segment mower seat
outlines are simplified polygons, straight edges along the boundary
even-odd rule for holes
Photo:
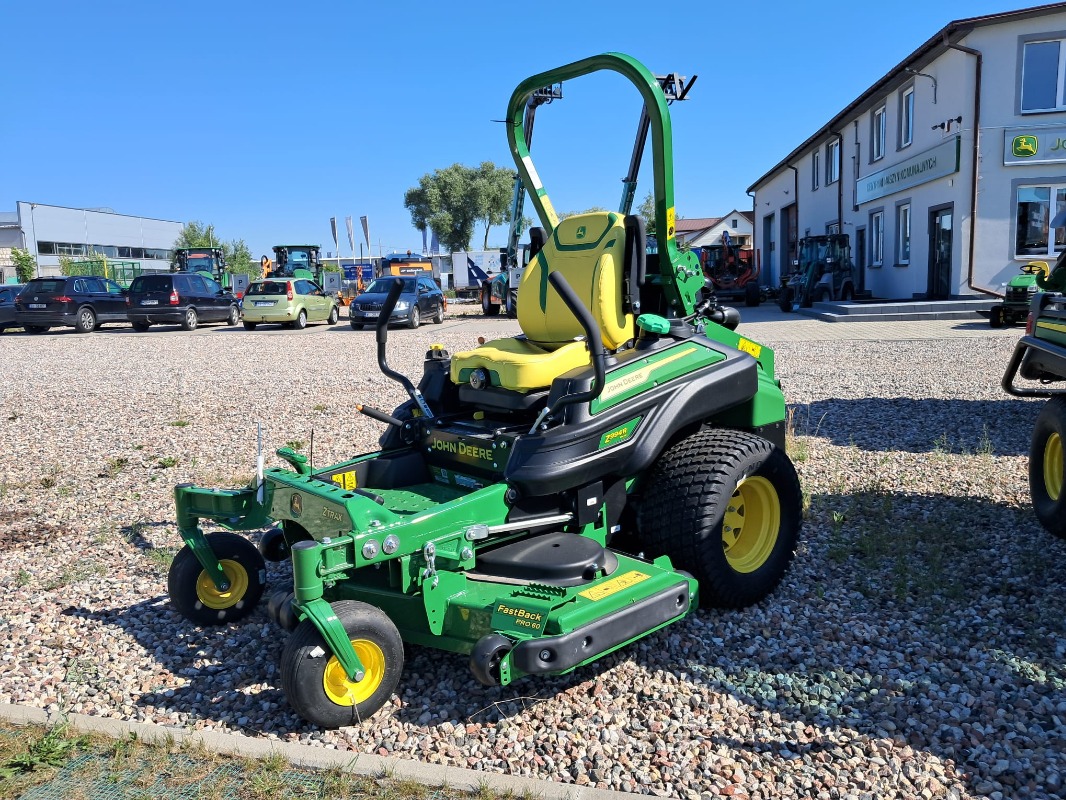
[[[450,377],[455,384],[466,384],[476,369],[484,370],[491,387],[524,393],[547,389],[555,378],[574,369],[592,364],[581,325],[548,282],[549,272],[561,272],[598,324],[604,346],[609,351],[615,351],[635,338],[634,316],[623,301],[626,264],[643,257],[643,236],[639,236],[640,253],[627,253],[627,240],[636,242],[637,236],[627,237],[627,224],[622,215],[611,212],[595,212],[568,217],[558,224],[524,272],[518,291],[518,319],[523,336],[494,340],[470,351],[456,353],[451,360]]]

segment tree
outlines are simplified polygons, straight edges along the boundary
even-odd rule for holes
[[[192,221],[184,225],[173,245],[173,249],[208,248],[220,248],[223,252],[229,273],[247,274],[251,277],[259,277],[261,270],[259,263],[253,261],[249,248],[244,239],[235,239],[225,243],[218,237],[212,224],[205,224],[199,221]],[[176,263],[176,259],[171,263]]]
[[[215,232],[214,225],[206,225],[199,221],[191,221],[184,225],[173,245],[173,249],[220,247],[224,245]]]
[[[432,229],[448,252],[468,250],[477,222],[483,222],[487,226],[483,246],[487,247],[488,229],[507,220],[515,171],[496,167],[492,162],[483,162],[477,169],[470,168],[458,163],[422,176],[418,184],[405,192],[404,205],[409,210],[414,227],[421,232]]]
[[[653,194],[649,192],[639,206],[636,213],[643,218],[645,223],[646,234],[650,236],[655,235],[656,218],[655,217],[655,204]]]
[[[11,257],[14,263],[16,274],[16,278],[19,283],[26,283],[37,275],[38,267],[36,258],[25,249],[13,248]]]
[[[570,211],[559,213],[557,217],[561,220],[574,216],[582,214],[606,212],[608,210],[602,207],[596,206],[580,211]]]
[[[490,161],[484,161],[474,173],[474,181],[479,197],[479,221],[484,224],[483,250],[488,249],[488,239],[490,228],[495,225],[501,225],[509,221],[514,185],[517,175],[516,170],[498,167]]]
[[[244,239],[236,239],[224,244],[223,249],[225,253],[228,269],[231,273],[248,275],[252,279],[260,277],[262,270],[259,261],[253,261],[251,253]]]

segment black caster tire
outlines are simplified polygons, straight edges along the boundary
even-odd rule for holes
[[[512,642],[506,637],[500,634],[488,634],[480,639],[475,645],[470,657],[470,668],[476,679],[485,686],[498,686],[501,682],[499,667],[502,660],[513,648]]]
[[[282,529],[276,527],[267,531],[262,537],[257,549],[266,561],[277,562],[288,560],[292,555]]]
[[[182,616],[199,625],[218,625],[238,621],[252,612],[262,596],[265,586],[265,563],[257,548],[244,537],[228,532],[207,534],[207,542],[220,561],[223,569],[230,581],[231,589],[220,593],[187,544],[174,558],[168,573],[168,591],[171,602]]]
[[[331,729],[357,724],[373,715],[388,701],[398,685],[404,662],[403,642],[396,627],[385,613],[376,607],[356,601],[344,600],[332,603],[332,609],[348,635],[366,671],[365,677],[359,683],[349,680],[342,666],[310,619],[301,622],[290,636],[282,652],[280,670],[282,687],[292,708],[304,719],[323,728]]]
[[[691,571],[700,583],[700,604],[722,608],[742,608],[758,602],[772,592],[787,571],[797,547],[802,519],[802,494],[795,468],[785,452],[760,436],[736,430],[706,428],[681,441],[661,455],[653,467],[637,504],[637,527],[641,541],[651,553],[669,555],[674,564]]]

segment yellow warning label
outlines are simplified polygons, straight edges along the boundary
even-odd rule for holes
[[[746,352],[756,358],[759,358],[761,354],[762,346],[741,337],[737,346],[739,350]]]
[[[332,481],[338,484],[343,490],[351,490],[357,488],[357,483],[355,470],[337,474],[332,476]]]
[[[583,597],[595,601],[599,600],[635,585],[649,578],[650,575],[634,570],[613,578],[579,593]]]
[[[676,212],[674,207],[667,208],[667,238],[673,238],[675,234]]]

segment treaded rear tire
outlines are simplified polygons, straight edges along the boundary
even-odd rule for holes
[[[1066,397],[1059,396],[1049,399],[1039,413],[1032,433],[1029,464],[1029,478],[1031,498],[1036,516],[1045,529],[1058,538],[1066,539],[1066,486],[1063,481],[1064,470],[1063,455],[1066,442]]]
[[[640,540],[652,555],[668,554],[674,564],[691,572],[699,581],[700,605],[724,608],[742,608],[761,601],[777,586],[790,565],[798,543],[802,517],[802,493],[796,472],[787,454],[762,437],[738,430],[704,428],[663,453],[651,470],[637,500],[637,527]],[[727,515],[735,530],[742,531],[728,554],[723,529]],[[756,535],[755,547],[745,549]],[[743,571],[734,565],[746,563]]]

